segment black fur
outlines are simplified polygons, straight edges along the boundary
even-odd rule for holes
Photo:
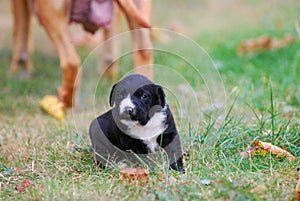
[[[166,105],[165,95],[161,86],[153,84],[145,76],[134,74],[126,77],[117,84],[113,86],[110,96],[109,102],[111,106],[115,105],[112,109],[98,117],[93,121],[90,127],[90,135],[97,161],[103,163],[103,158],[114,156],[120,160],[127,157],[119,150],[133,152],[136,154],[149,154],[150,151],[146,144],[140,139],[133,138],[126,133],[128,127],[122,123],[122,120],[134,121],[138,121],[141,126],[145,126],[154,114],[158,112],[163,112],[166,116],[164,124],[167,128],[155,139],[159,146],[165,149],[169,159],[170,164],[170,168],[183,172],[184,172],[184,169],[182,161],[182,152],[180,140],[172,114],[167,104]],[[125,111],[124,114],[120,114],[120,102],[130,93],[130,98],[135,107]],[[115,148],[111,146],[111,144],[115,146]]]

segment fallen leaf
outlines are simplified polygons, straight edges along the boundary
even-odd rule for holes
[[[59,101],[58,97],[54,95],[47,95],[40,101],[40,105],[44,111],[45,111],[49,114],[56,118],[57,120],[61,121],[65,120],[65,114],[64,107],[63,103]]]
[[[31,187],[35,186],[34,181],[29,180],[25,180],[23,181],[22,182],[17,188],[16,186],[15,190],[17,190],[19,192],[23,192],[27,189]]]
[[[295,41],[296,39],[293,35],[289,34],[287,34],[282,38],[272,38],[271,42],[270,49],[275,50],[286,47],[288,45]]]
[[[287,157],[289,161],[293,161],[297,159],[292,155],[292,154],[285,150],[276,146],[271,144],[271,143],[259,141],[255,141],[252,145],[252,149],[251,147],[248,151],[242,152],[240,152],[240,156],[247,158],[248,157],[251,155],[259,155],[263,157],[270,153],[275,156],[281,158]]]
[[[147,169],[139,168],[127,168],[120,171],[120,179],[123,180],[129,180],[131,181],[144,179],[148,180],[149,175],[149,171]]]
[[[236,51],[237,55],[242,55],[246,53],[252,53],[257,51],[266,50],[276,50],[287,46],[296,40],[296,39],[297,38],[290,34],[286,34],[284,37],[280,38],[274,38],[267,35],[263,35],[256,38],[251,39],[247,39],[241,42],[239,46]]]

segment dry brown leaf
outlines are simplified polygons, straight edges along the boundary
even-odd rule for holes
[[[237,49],[237,51],[236,51],[238,55],[242,55],[248,52],[250,52],[248,53],[254,52],[258,50],[268,49],[270,47],[271,39],[270,37],[266,35],[263,35],[259,37],[254,39],[247,39],[242,42],[241,43]]]
[[[297,159],[292,155],[292,154],[285,150],[277,146],[271,144],[271,143],[259,141],[255,141],[252,145],[252,148],[249,150],[245,152],[241,152],[239,156],[248,157],[251,155],[256,154],[263,156],[264,156],[268,153],[272,153],[271,154],[280,158],[287,157],[289,161],[293,161]]]
[[[60,102],[57,96],[53,95],[45,95],[41,101],[40,100],[40,105],[44,111],[45,111],[49,114],[56,118],[57,120],[61,121],[65,120],[66,117],[65,116],[64,106],[62,102]]]
[[[270,46],[270,49],[277,50],[275,49],[279,49],[285,47],[295,41],[296,39],[293,35],[289,34],[287,34],[282,38],[272,38]]]
[[[149,175],[149,171],[147,169],[139,168],[127,168],[120,171],[120,179],[123,180],[129,180],[131,181],[144,179],[148,180]]]
[[[242,55],[246,53],[252,53],[257,51],[266,50],[276,50],[285,47],[290,44],[296,40],[296,39],[297,38],[290,34],[286,34],[284,37],[280,38],[273,38],[267,35],[263,35],[253,39],[247,39],[241,42],[241,43],[237,49],[236,51],[237,55]]]

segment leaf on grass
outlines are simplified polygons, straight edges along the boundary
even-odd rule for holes
[[[41,108],[49,114],[56,118],[57,120],[61,121],[65,120],[66,116],[65,118],[64,104],[61,102],[60,101],[58,97],[54,95],[46,95],[40,102],[40,104]]]
[[[22,181],[22,182],[19,186],[15,188],[18,192],[23,192],[27,189],[35,186],[35,185],[34,181],[29,180],[26,180]]]
[[[120,171],[120,179],[123,180],[128,180],[132,181],[136,180],[140,180],[144,179],[148,180],[149,176],[149,171],[147,169],[139,168],[127,168]]]
[[[271,144],[271,143],[259,141],[255,141],[252,145],[252,148],[249,150],[244,152],[240,152],[240,156],[244,157],[248,157],[251,155],[259,155],[263,157],[270,153],[275,156],[279,158],[282,158],[287,157],[289,161],[293,161],[297,159],[292,155],[292,154],[285,150],[277,146]]]
[[[251,53],[263,50],[276,50],[287,46],[292,43],[296,40],[296,39],[297,38],[290,34],[286,34],[284,37],[280,38],[274,38],[267,35],[263,35],[253,39],[247,39],[241,42],[239,46],[236,51],[237,55],[242,55],[246,53]]]

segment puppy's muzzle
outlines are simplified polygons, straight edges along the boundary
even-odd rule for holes
[[[136,108],[130,107],[131,106],[126,106],[125,108],[125,112],[129,114],[131,117],[136,115],[137,112]]]

